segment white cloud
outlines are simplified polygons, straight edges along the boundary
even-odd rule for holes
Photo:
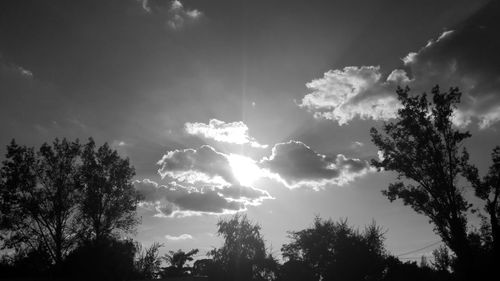
[[[314,113],[314,118],[322,118],[337,121],[339,125],[344,125],[356,117],[363,119],[386,120],[394,117],[399,105],[396,97],[393,93],[396,84],[391,80],[384,82],[381,79],[382,75],[379,66],[350,66],[340,70],[331,70],[325,73],[323,78],[316,79],[306,84],[307,88],[312,91],[304,96],[300,106]],[[403,76],[403,72],[397,72],[390,78],[395,80],[397,75],[400,80]]]
[[[498,106],[488,109],[486,112],[478,114],[477,117],[478,117],[480,121],[478,125],[480,129],[485,129],[489,127],[493,124],[499,121],[500,121],[500,105],[496,105]]]
[[[161,167],[158,171],[164,180],[171,181],[167,184],[159,184],[147,179],[136,182],[136,188],[144,197],[143,207],[155,212],[158,217],[174,217],[207,214],[217,215],[237,212],[246,210],[248,206],[258,206],[266,199],[273,199],[268,192],[251,186],[248,174],[237,170],[250,165],[260,171],[259,167],[250,159],[243,156],[238,156],[238,161],[234,162],[235,155],[227,155],[217,151],[211,146],[205,145],[197,149],[185,149],[168,151],[158,163]],[[243,167],[235,167],[240,163]]]
[[[18,70],[20,74],[26,77],[32,78],[33,76],[33,75],[32,71],[26,69],[20,66],[17,66],[17,70]]]
[[[453,124],[463,128],[475,123],[481,130],[492,126],[500,121],[500,75],[498,50],[500,46],[500,39],[493,24],[500,9],[500,5],[491,2],[470,19],[465,21],[455,30],[444,31],[435,39],[430,39],[426,45],[415,52],[411,52],[402,59],[404,69],[394,69],[384,80],[379,66],[352,66],[326,72],[322,78],[316,79],[306,84],[310,92],[304,96],[300,105],[313,113],[314,117],[333,120],[342,125],[357,117],[361,119],[386,120],[393,118],[400,105],[396,98],[395,86],[403,84],[410,86],[413,93],[427,92],[438,83],[443,90],[457,86],[463,94],[461,102],[453,116]]]
[[[149,13],[153,12],[152,11],[150,7],[149,6],[149,1],[147,0],[136,0],[141,3],[143,10],[144,10]]]
[[[170,17],[166,24],[172,29],[176,30],[183,27],[186,22],[195,20],[202,16],[202,13],[198,10],[194,9],[190,10],[184,8],[183,4],[179,0],[175,0],[171,2],[171,6],[169,11]]]
[[[405,70],[400,69],[396,69],[392,71],[387,78],[388,83],[389,82],[393,82],[399,84],[407,83],[411,82],[411,80],[408,76]]]
[[[259,143],[253,138],[249,136],[248,131],[249,130],[246,124],[241,121],[235,122],[231,122],[227,123],[216,119],[211,119],[208,124],[201,123],[195,122],[190,124],[189,122],[185,124],[185,129],[188,134],[201,136],[208,139],[212,139],[216,141],[221,142],[237,144],[248,144],[253,147],[260,148],[266,148],[268,145],[263,145]]]
[[[34,75],[33,72],[19,65],[13,63],[5,62],[3,58],[2,53],[0,53],[0,74],[7,73],[5,74],[19,76],[26,78],[33,78]]]
[[[417,54],[416,52],[412,52],[408,53],[404,58],[402,58],[403,63],[406,65],[410,64],[411,63],[415,62],[415,61]]]
[[[172,241],[190,240],[194,239],[193,238],[193,236],[189,234],[182,234],[178,236],[165,235],[165,239]]]
[[[148,13],[153,14],[158,14],[166,18],[166,24],[170,29],[175,30],[180,29],[187,24],[194,22],[203,16],[202,12],[196,9],[189,9],[185,8],[181,1],[177,0],[168,1],[166,0],[136,0],[142,4],[142,9]]]

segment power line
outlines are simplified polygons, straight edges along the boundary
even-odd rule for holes
[[[400,260],[417,260],[423,258],[421,257],[425,257],[428,258],[433,256],[431,255],[419,255],[421,256],[409,257],[399,257]]]
[[[399,257],[411,254],[428,248],[436,245],[442,243],[442,241],[440,240],[437,241],[432,243],[424,247],[414,250],[399,254],[399,255],[396,256]]]

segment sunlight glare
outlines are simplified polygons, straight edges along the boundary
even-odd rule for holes
[[[242,155],[236,154],[230,154],[228,157],[229,163],[231,167],[233,173],[235,177],[241,185],[249,186],[252,184],[262,176],[262,172],[254,160],[248,157]]]

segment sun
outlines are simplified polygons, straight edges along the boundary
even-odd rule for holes
[[[248,157],[242,155],[236,154],[229,154],[228,158],[230,166],[234,175],[241,185],[249,186],[251,185],[262,176],[262,172],[260,168],[259,168],[254,160]]]

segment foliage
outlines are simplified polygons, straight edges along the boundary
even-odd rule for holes
[[[162,278],[183,276],[187,275],[191,272],[192,268],[185,266],[187,262],[193,261],[193,256],[197,254],[200,251],[197,249],[193,249],[187,253],[179,249],[179,250],[175,252],[170,250],[169,253],[164,255],[163,258],[170,266],[163,269],[161,274]]]
[[[224,244],[221,248],[212,250],[209,254],[213,257],[214,267],[211,271],[215,274],[219,274],[222,276],[209,276],[213,279],[226,280],[271,280],[275,278],[275,272],[277,268],[277,262],[270,254],[266,253],[265,243],[260,233],[260,226],[249,221],[246,215],[241,215],[237,214],[227,220],[222,220],[218,222],[218,235],[224,239]]]
[[[402,280],[409,281],[419,281],[423,280],[430,281],[447,281],[456,280],[449,272],[441,271],[437,271],[429,267],[422,267],[418,266],[416,262],[402,262],[394,257],[388,257],[386,261],[387,267],[384,278],[381,280],[388,281],[398,281]]]
[[[315,273],[311,267],[306,262],[298,260],[288,260],[280,267],[278,281],[292,281],[317,280]]]
[[[204,277],[212,276],[216,276],[219,274],[212,272],[215,268],[214,261],[211,259],[200,259],[195,261],[193,266],[192,273],[193,276]]]
[[[472,253],[467,235],[467,211],[472,207],[464,197],[462,189],[457,186],[458,176],[466,171],[463,164],[468,162],[468,154],[464,151],[460,152],[464,140],[471,135],[467,132],[462,132],[453,125],[452,120],[454,111],[459,103],[461,94],[457,88],[452,88],[447,92],[442,93],[437,85],[432,89],[433,99],[429,102],[425,93],[421,95],[409,96],[409,88],[404,89],[398,88],[397,93],[403,108],[398,110],[397,119],[393,122],[385,124],[383,128],[385,136],[372,127],[371,134],[373,143],[378,147],[382,155],[382,159],[372,160],[372,164],[381,170],[393,171],[397,173],[399,181],[392,183],[384,193],[390,200],[402,199],[405,205],[410,205],[416,212],[426,215],[434,225],[436,231],[447,245],[457,256],[457,261],[466,274],[470,274],[470,269],[473,262]]]
[[[374,223],[366,228],[362,233],[352,228],[347,224],[347,220],[336,222],[330,220],[326,220],[316,217],[312,227],[299,231],[289,233],[290,243],[283,245],[282,250],[283,257],[292,262],[301,266],[292,270],[299,270],[305,275],[313,274],[314,278],[308,280],[377,280],[382,277],[385,267],[385,263],[386,252],[383,244],[384,238],[382,231]]]
[[[33,250],[43,249],[49,255],[52,262],[60,264],[65,256],[75,245],[75,208],[78,197],[76,190],[81,184],[78,174],[79,169],[77,164],[80,148],[78,141],[70,142],[65,139],[61,141],[57,139],[51,145],[44,143],[36,153],[34,149],[19,145],[12,141],[7,147],[7,153],[0,172],[0,200],[1,204],[0,221],[0,230],[2,230],[5,248],[15,248],[18,252],[25,248]]]
[[[0,261],[0,279],[3,278],[8,280],[22,277],[34,279],[49,278],[52,274],[51,260],[47,253],[42,249],[29,249],[27,248],[13,256],[4,255]]]
[[[146,279],[156,279],[159,275],[160,271],[161,259],[159,255],[159,249],[164,245],[155,241],[150,247],[144,249],[141,244],[136,244],[137,253],[137,257],[135,261],[135,269],[139,278]]]
[[[55,265],[56,272],[60,273],[62,263],[67,255],[75,249],[89,248],[90,240],[97,244],[92,247],[107,247],[113,233],[132,231],[137,224],[136,209],[139,197],[131,183],[134,171],[127,159],[123,159],[106,144],[97,149],[92,139],[85,145],[80,144],[78,140],[72,142],[65,139],[61,140],[55,139],[52,144],[45,143],[37,150],[31,147],[18,145],[13,140],[7,147],[7,152],[0,171],[0,244],[3,249],[14,250],[17,256],[22,256],[26,253],[42,253],[47,256],[48,263]]]
[[[129,232],[134,229],[138,222],[136,214],[136,210],[140,197],[134,188],[132,183],[132,179],[135,173],[133,167],[129,164],[129,160],[121,158],[116,151],[111,149],[107,143],[97,149],[93,139],[89,139],[89,142],[83,147],[81,172],[82,184],[80,190],[81,194],[80,207],[81,222],[83,223],[83,229],[90,230],[90,236],[97,240],[109,237],[113,231],[120,231]]]
[[[448,248],[444,246],[442,246],[432,251],[433,259],[432,265],[437,271],[444,272],[450,272],[452,267],[453,262],[453,258],[450,254]]]
[[[500,260],[500,146],[498,146],[493,149],[491,156],[493,164],[489,168],[487,173],[481,180],[478,170],[475,166],[466,163],[466,169],[464,174],[472,184],[475,190],[475,195],[485,202],[484,207],[487,216],[483,216],[482,239],[486,246],[492,253],[491,260]]]
[[[101,239],[98,241],[87,241],[70,253],[64,263],[64,277],[70,280],[124,280],[131,279],[134,275],[134,257],[136,249],[135,244],[130,240],[119,240],[118,239]]]

